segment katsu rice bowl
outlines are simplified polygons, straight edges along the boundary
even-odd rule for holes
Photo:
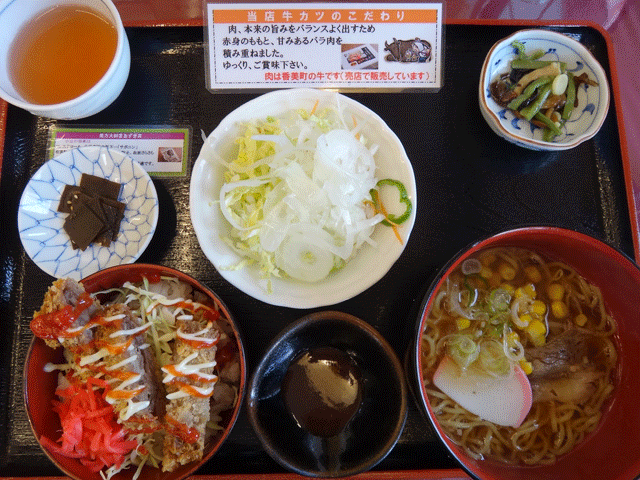
[[[640,322],[637,305],[640,294],[640,270],[628,257],[599,240],[577,232],[551,227],[531,227],[506,231],[480,241],[458,254],[439,272],[423,300],[410,353],[410,372],[418,402],[443,443],[469,474],[478,479],[634,479],[640,472],[640,414],[636,404],[640,391],[637,374],[640,363]]]
[[[213,456],[229,434],[238,415],[245,389],[246,369],[242,341],[231,314],[216,295],[191,277],[172,269],[153,265],[135,264],[106,269],[78,282],[71,279],[59,279],[50,286],[30,325],[34,335],[27,357],[24,374],[24,389],[26,408],[33,432],[44,452],[64,473],[75,479],[181,479],[192,473]]]

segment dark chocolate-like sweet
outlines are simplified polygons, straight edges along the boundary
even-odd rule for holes
[[[66,185],[62,193],[60,201],[58,206],[57,211],[63,213],[71,213],[71,205],[73,201],[73,197],[82,191],[80,187],[72,185]]]
[[[91,193],[93,195],[109,198],[114,200],[118,200],[122,186],[120,183],[113,182],[107,179],[88,174],[81,174],[80,188]]]
[[[79,186],[66,185],[62,193],[58,207],[58,211],[70,214],[64,224],[64,229],[69,235],[74,248],[86,249],[93,241],[105,247],[110,246],[111,242],[116,240],[120,229],[120,224],[124,216],[126,205],[118,200],[122,185],[103,178],[87,174],[82,174]]]
[[[87,194],[82,191],[74,193],[71,199],[71,203],[70,207],[71,213],[77,211],[81,206],[85,206],[91,209],[92,212],[104,223],[106,223],[106,217],[103,210],[101,205],[100,198]]]
[[[86,205],[80,205],[79,208],[69,215],[62,226],[69,236],[75,248],[79,248],[84,251],[93,241],[103,228],[104,224],[100,218]]]
[[[121,221],[124,215],[125,205],[124,203],[102,197],[100,200],[100,204],[105,217],[105,229],[100,234],[96,240],[96,242],[104,246],[109,246],[111,242],[116,240],[119,233]]]

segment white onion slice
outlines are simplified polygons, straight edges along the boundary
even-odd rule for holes
[[[310,282],[316,282],[328,276],[334,264],[333,255],[330,251],[320,247],[310,242],[301,234],[295,234],[288,237],[282,244],[276,256],[276,265],[291,277],[298,280]]]
[[[241,231],[253,229],[256,226],[244,227],[236,222],[229,210],[226,200],[226,195],[234,189],[242,187],[255,187],[271,182],[273,177],[269,176],[268,178],[256,178],[234,182],[224,183],[220,191],[220,208],[223,215],[234,228]]]

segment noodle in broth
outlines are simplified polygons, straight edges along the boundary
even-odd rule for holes
[[[583,279],[573,268],[560,262],[548,261],[532,251],[516,248],[501,248],[481,251],[451,274],[435,297],[421,340],[421,361],[427,396],[437,420],[449,438],[464,449],[469,456],[478,459],[489,458],[512,464],[540,465],[554,463],[559,456],[569,452],[597,427],[614,386],[617,356],[613,338],[617,325],[606,311],[600,290]],[[511,365],[520,365],[529,376],[534,394],[532,407],[522,424],[516,428],[497,425],[465,410],[433,384],[434,373],[444,355],[451,352],[451,345],[461,336],[473,339],[478,345],[495,340],[505,345],[505,354],[509,354]],[[539,364],[531,358],[534,352],[544,352],[571,335],[583,335],[599,348],[577,366],[570,366],[568,371],[584,369],[585,373],[577,378],[563,378],[572,393],[566,398],[555,398],[556,393],[535,370]],[[509,307],[498,316],[488,305],[499,295],[508,295]],[[537,318],[544,326],[544,337],[530,334],[529,327]],[[587,380],[588,385],[570,384]],[[528,314],[527,321],[519,320]]]

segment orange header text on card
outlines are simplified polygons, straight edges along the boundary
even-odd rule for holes
[[[436,23],[438,11],[427,9],[270,9],[219,9],[213,11],[213,22],[217,24],[258,23],[331,23],[335,22],[344,23]]]

